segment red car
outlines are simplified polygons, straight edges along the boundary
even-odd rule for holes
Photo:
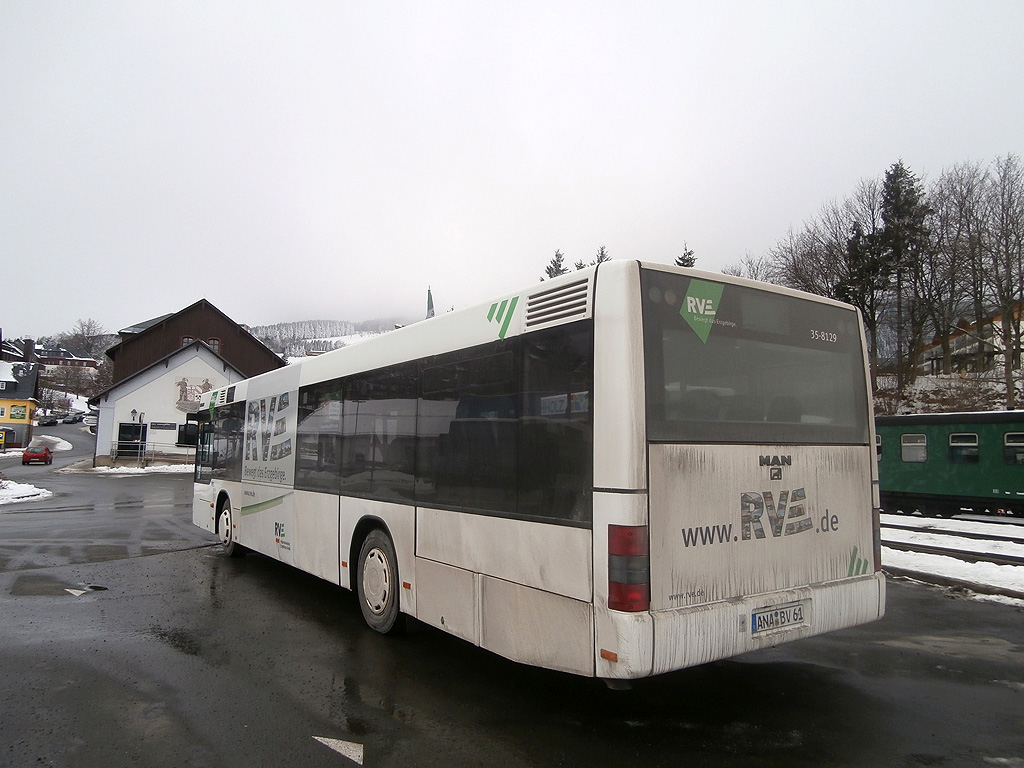
[[[35,445],[31,445],[24,449],[22,456],[22,464],[25,465],[34,462],[39,462],[47,464],[52,464],[52,455],[51,451],[48,447]]]

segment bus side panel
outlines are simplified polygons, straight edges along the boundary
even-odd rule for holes
[[[494,578],[481,576],[481,646],[512,660],[552,669],[588,676],[594,676],[592,604],[568,598]]]
[[[594,314],[595,324],[594,399],[594,488],[646,490],[646,437],[644,417],[645,390],[639,270],[635,262],[609,262],[600,266]]]
[[[335,584],[339,583],[340,562],[338,542],[339,518],[339,497],[329,494],[300,491],[294,491],[297,512],[292,529],[283,531],[285,541],[294,549],[294,566]]]
[[[230,496],[238,543],[246,547],[291,565],[295,565],[295,552],[291,536],[295,521],[295,491],[279,486],[229,483],[224,485]]]
[[[420,557],[580,600],[590,602],[593,594],[592,576],[591,533],[588,529],[440,510],[419,508],[418,516],[416,555]]]
[[[419,582],[417,589],[417,608],[416,619],[480,646],[479,587],[479,575],[468,571],[421,558],[416,558],[416,571]]]

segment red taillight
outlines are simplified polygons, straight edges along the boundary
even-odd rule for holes
[[[608,532],[608,570],[609,574],[608,595],[608,607],[613,610],[634,612],[650,610],[650,566],[648,530],[647,526],[631,526],[609,525]]]

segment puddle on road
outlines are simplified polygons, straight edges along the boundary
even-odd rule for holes
[[[182,629],[167,629],[158,625],[149,627],[146,632],[172,648],[188,655],[196,656],[200,655],[201,646],[198,638],[189,631]]]
[[[903,650],[922,651],[948,657],[987,659],[991,661],[1019,660],[1024,647],[998,637],[960,636],[946,636],[913,635],[885,641],[885,645]]]
[[[23,574],[16,579],[11,589],[11,596],[58,596],[79,595],[92,591],[106,591],[107,587],[97,585],[79,584],[68,583],[54,577],[43,574]]]

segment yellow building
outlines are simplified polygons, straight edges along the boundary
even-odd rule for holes
[[[38,366],[33,364],[15,363],[0,360],[0,428],[4,441],[4,448],[17,448],[27,446],[31,440],[33,421],[37,405]]]

